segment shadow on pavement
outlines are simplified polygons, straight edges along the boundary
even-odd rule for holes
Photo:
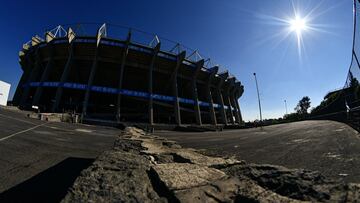
[[[54,166],[17,185],[4,192],[0,194],[0,202],[43,202],[60,202],[65,196],[67,192],[69,187],[71,187],[75,180],[80,174],[82,170],[88,167],[93,163],[94,159],[76,158],[71,157],[66,159]]]

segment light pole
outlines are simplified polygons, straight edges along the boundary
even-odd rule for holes
[[[261,105],[259,93],[258,84],[257,80],[256,73],[253,73],[255,79],[257,92],[258,100],[259,109],[260,117],[260,125],[262,122],[262,116]]]
[[[287,102],[288,101],[284,100],[285,105],[286,115],[288,114],[287,106]]]

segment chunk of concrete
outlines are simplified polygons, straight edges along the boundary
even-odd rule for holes
[[[149,170],[149,161],[144,157],[130,152],[116,151],[108,151],[103,154],[87,169],[83,171],[81,176],[77,178],[74,184],[70,189],[68,193],[62,201],[63,203],[72,202],[150,202],[166,202],[166,199],[159,197],[153,188],[150,180],[147,174],[147,170]]]
[[[177,199],[181,202],[189,202],[193,203],[198,202],[279,202],[288,203],[292,202],[296,203],[301,201],[294,200],[277,194],[271,191],[269,191],[257,185],[251,180],[240,180],[236,178],[228,178],[226,179],[218,180],[210,184],[194,188],[176,191],[175,190],[175,195]]]
[[[214,181],[219,180],[226,177],[225,173],[221,171],[216,169],[198,165],[186,163],[168,163],[166,164],[159,164],[152,167],[158,176],[161,182],[163,182],[169,190],[176,190],[187,189],[204,185],[209,184]]]
[[[226,165],[238,163],[242,163],[240,161],[233,159],[226,159],[218,157],[211,157],[203,155],[194,151],[184,149],[182,150],[177,150],[175,153],[179,156],[185,159],[187,159],[191,161],[191,163],[207,166]]]

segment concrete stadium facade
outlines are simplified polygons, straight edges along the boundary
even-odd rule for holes
[[[242,118],[238,100],[243,93],[244,89],[240,82],[226,71],[219,72],[219,66],[205,67],[206,59],[190,60],[190,55],[179,49],[178,52],[162,50],[162,43],[156,35],[153,41],[148,45],[137,43],[132,40],[133,31],[129,31],[123,41],[107,36],[107,27],[104,23],[93,36],[80,34],[71,28],[66,30],[59,26],[54,30],[45,33],[45,40],[38,36],[33,37],[31,41],[25,44],[19,54],[19,59],[23,72],[13,99],[13,103],[23,109],[30,109],[35,106],[42,112],[70,112],[80,114],[83,121],[87,119],[99,119],[117,122],[135,122],[153,125],[160,124],[170,124],[181,125],[185,124],[198,125],[242,125]],[[65,33],[60,37],[59,32]]]

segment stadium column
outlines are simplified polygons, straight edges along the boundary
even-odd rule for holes
[[[212,97],[211,87],[212,81],[215,76],[215,75],[217,72],[218,68],[216,67],[214,67],[216,71],[214,71],[210,74],[207,85],[207,93],[209,104],[210,115],[211,121],[213,125],[217,125],[216,114],[215,115],[214,105]]]
[[[91,90],[92,85],[94,80],[97,68],[99,55],[99,47],[102,45],[100,44],[99,44],[96,46],[94,58],[92,64],[90,74],[88,80],[88,81],[84,98],[82,110],[81,116],[81,120],[82,122],[87,113],[87,109],[89,101]]]
[[[235,99],[235,104],[237,107],[239,118],[239,122],[240,120],[239,124],[242,124],[243,121],[242,118],[240,106],[238,100],[239,99],[236,99],[237,98],[240,98],[241,94],[241,93],[238,92],[242,90],[240,90],[235,91],[239,93],[235,95]]]
[[[186,56],[186,52],[184,51],[179,54],[178,53],[176,65],[172,74],[171,78],[173,90],[174,102],[174,107],[175,121],[177,125],[181,125],[181,117],[180,110],[178,93],[177,78],[178,70]]]
[[[129,31],[127,39],[125,45],[123,53],[121,57],[121,63],[119,79],[118,89],[121,90],[122,88],[124,73],[125,66],[126,60],[128,53],[129,46],[131,41],[131,31]],[[118,94],[117,99],[117,108],[116,117],[118,122],[120,122],[121,116],[121,94]]]
[[[226,125],[228,124],[226,116],[226,114],[225,110],[223,97],[221,92],[221,88],[223,84],[224,80],[224,79],[220,77],[220,82],[219,82],[216,90],[218,99],[220,102],[220,114],[224,124]]]
[[[73,62],[74,48],[74,44],[75,43],[71,42],[69,48],[69,52],[67,60],[61,76],[59,85],[56,91],[55,100],[55,101],[52,108],[52,112],[56,112],[58,110],[58,106],[59,107],[63,92],[63,85],[66,81],[70,73],[70,70]]]
[[[53,56],[54,50],[53,45],[54,47],[53,43],[50,43],[50,56],[47,64],[43,72],[40,80],[40,84],[41,84],[47,80],[51,71],[53,62]],[[43,87],[42,86],[38,86],[35,93],[32,105],[38,106],[42,95],[43,89]]]
[[[237,123],[240,124],[241,122],[240,118],[239,111],[237,104],[236,104],[237,102],[235,98],[236,87],[233,87],[231,91],[230,98],[233,104],[235,111],[235,118]]]
[[[231,97],[230,95],[231,83],[229,86],[226,91],[227,95],[226,94],[227,98],[229,106],[228,106],[230,114],[230,120],[232,124],[235,124],[233,112],[232,103],[230,97]]]
[[[28,80],[31,73],[31,61],[29,55],[26,55],[25,61],[26,60],[24,64],[22,65],[24,70],[20,80],[17,87],[16,91],[14,95],[13,100],[14,105],[18,106],[20,103],[21,96],[24,88],[23,86],[27,84],[26,83]]]
[[[155,124],[154,123],[153,112],[153,95],[152,97],[153,91],[153,70],[158,53],[160,50],[160,45],[161,43],[159,41],[153,50],[153,54],[151,62],[149,69],[149,78],[148,83],[149,81],[148,88],[149,100],[148,105],[149,123],[151,125]]]
[[[32,71],[31,72],[29,77],[27,81],[27,85],[24,87],[24,91],[21,98],[19,107],[25,107],[26,104],[30,93],[30,88],[31,88],[29,83],[35,81],[38,75],[41,68],[41,62],[39,50],[40,50],[39,46],[37,46],[35,53],[35,63]]]
[[[196,63],[196,68],[192,78],[192,86],[193,98],[195,103],[194,104],[194,110],[196,121],[196,122],[198,125],[202,125],[201,114],[201,112],[199,104],[197,88],[197,77],[202,68],[204,64],[204,58]]]

